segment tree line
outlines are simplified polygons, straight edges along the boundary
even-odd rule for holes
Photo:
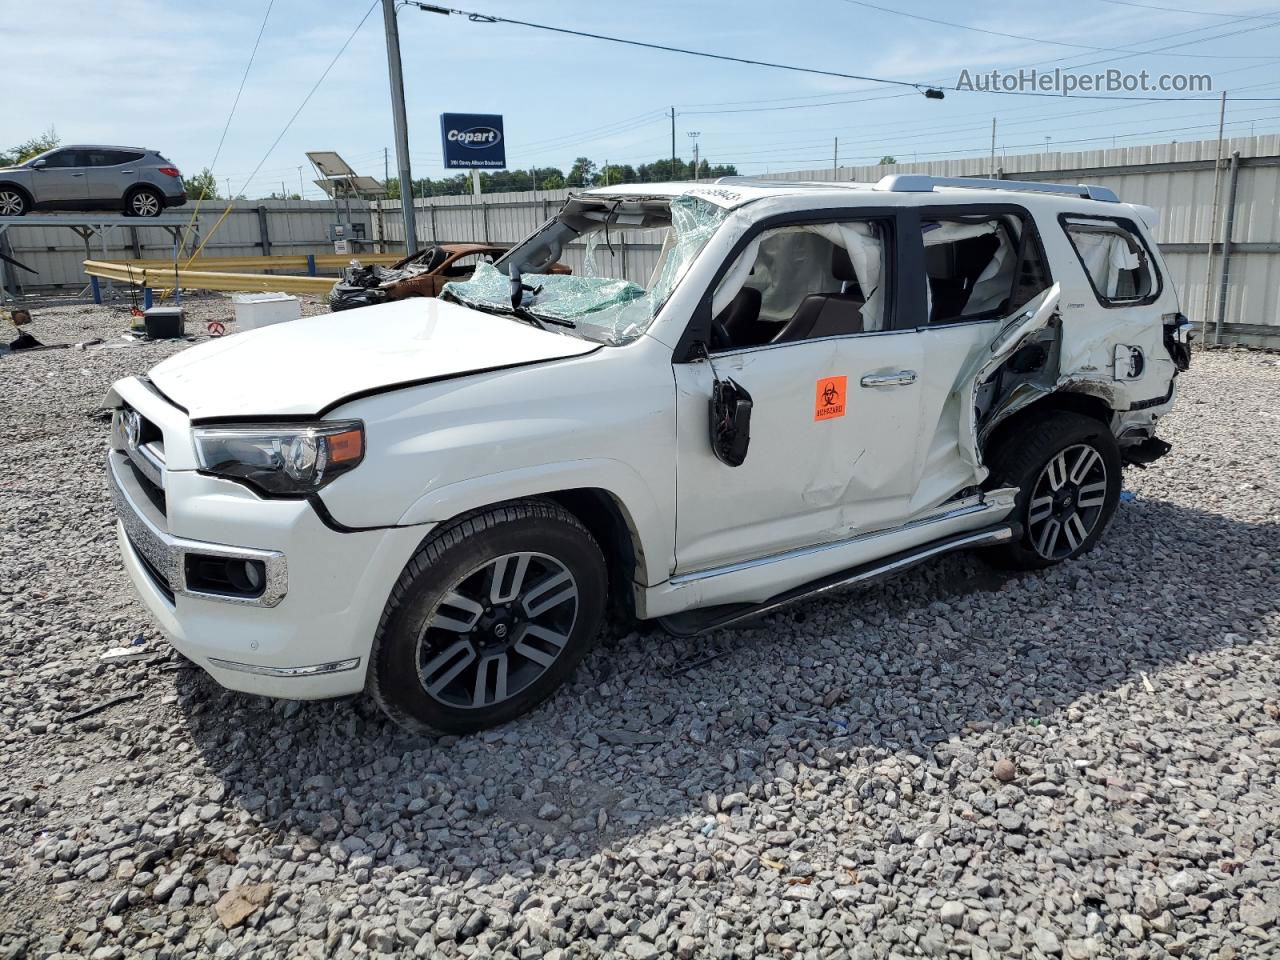
[[[631,164],[608,164],[600,167],[588,157],[578,157],[567,172],[557,167],[536,167],[522,170],[516,169],[479,173],[482,193],[493,193],[538,190],[554,190],[570,187],[600,186],[633,183],[679,181],[738,175],[733,164],[711,164],[702,159],[698,164],[695,178],[694,163],[677,157],[673,163],[670,157],[635,166]],[[472,188],[470,172],[464,172],[441,178],[414,178],[413,193],[415,198],[471,194]],[[399,181],[393,178],[386,181],[387,196],[392,199],[400,198]]]

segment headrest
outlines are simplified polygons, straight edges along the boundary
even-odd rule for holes
[[[857,277],[847,251],[844,247],[833,244],[831,269],[834,277],[842,282],[857,282]]]

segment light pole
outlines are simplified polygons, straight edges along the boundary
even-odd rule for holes
[[[398,168],[406,254],[411,255],[418,251],[413,200],[405,102],[397,20],[394,0],[382,0],[389,77]]]
[[[696,182],[698,179],[698,168],[699,156],[698,143],[697,139],[700,135],[700,131],[687,131],[687,136],[693,141],[693,167],[692,171],[693,175],[692,179]]]

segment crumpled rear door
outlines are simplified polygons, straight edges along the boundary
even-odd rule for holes
[[[958,379],[957,388],[961,395],[959,445],[962,458],[971,465],[978,466],[981,462],[979,433],[982,428],[992,424],[1015,403],[1020,407],[1035,397],[1051,391],[1057,378],[1056,359],[1051,364],[1052,368],[1027,377],[1018,376],[1006,390],[980,404],[980,393],[994,373],[1023,347],[1030,344],[1056,317],[1061,287],[1056,283],[1028,303],[1002,326],[986,351],[974,358]]]

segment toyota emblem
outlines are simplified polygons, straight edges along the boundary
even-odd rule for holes
[[[125,409],[122,415],[122,427],[125,439],[129,448],[136,449],[139,443],[141,432],[141,419],[139,414],[131,409]]]

